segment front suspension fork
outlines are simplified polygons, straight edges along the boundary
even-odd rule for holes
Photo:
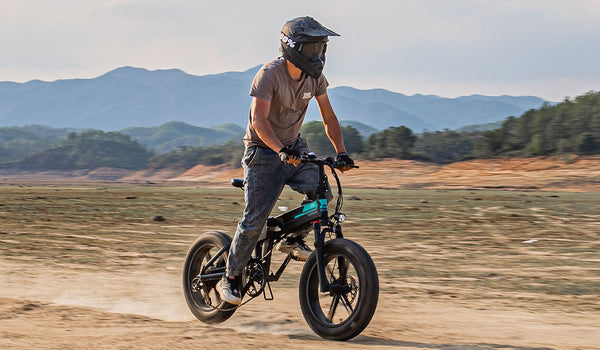
[[[320,291],[324,293],[329,292],[330,288],[330,285],[327,279],[325,271],[324,256],[324,248],[325,234],[325,230],[321,230],[321,222],[316,220],[313,224],[313,228],[315,235],[315,247],[317,263],[317,268],[320,285]]]
[[[324,293],[330,291],[331,287],[326,275],[325,271],[324,252],[324,248],[325,236],[327,232],[331,232],[335,233],[336,238],[343,238],[341,227],[339,224],[335,224],[332,230],[328,228],[321,230],[322,225],[320,221],[315,221],[313,224],[315,235],[315,245],[317,264],[317,268],[320,284],[320,291]],[[338,260],[338,265],[343,271],[343,266],[345,262],[343,258],[339,257]],[[346,276],[339,275],[344,278]]]

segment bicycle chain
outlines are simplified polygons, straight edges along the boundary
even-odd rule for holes
[[[230,308],[217,308],[218,310],[223,311],[230,311],[235,310],[240,307],[244,305],[250,301],[254,299],[254,297],[251,297],[251,298],[240,304]],[[232,305],[231,303],[230,305]]]

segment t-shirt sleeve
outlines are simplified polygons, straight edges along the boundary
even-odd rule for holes
[[[322,75],[318,78],[316,91],[315,92],[315,96],[320,96],[327,92],[327,89],[329,84],[327,80],[323,74],[320,74]]]
[[[273,70],[269,69],[266,67],[262,67],[257,73],[254,78],[251,87],[250,92],[250,96],[256,97],[267,101],[271,101],[273,97],[274,93],[276,89],[276,81]]]

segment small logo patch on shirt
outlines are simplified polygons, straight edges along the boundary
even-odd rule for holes
[[[312,98],[312,93],[310,92],[305,92],[303,95],[303,99],[308,99]]]

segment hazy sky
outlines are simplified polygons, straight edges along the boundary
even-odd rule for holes
[[[341,35],[330,39],[325,73],[332,86],[348,85],[362,89],[382,88],[410,95],[417,93],[453,97],[472,94],[499,95],[533,95],[555,101],[600,89],[600,0],[361,0],[242,1],[162,0],[0,0],[0,81],[53,80],[71,78],[92,78],[124,65],[153,70],[175,68],[197,75],[246,70],[278,56],[279,31],[286,20],[299,16],[310,15]]]

